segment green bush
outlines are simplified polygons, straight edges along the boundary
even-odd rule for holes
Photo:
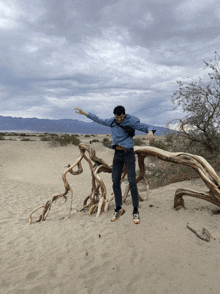
[[[7,136],[20,136],[20,134],[18,133],[13,132],[11,133],[7,133]]]
[[[34,141],[29,138],[22,138],[21,141]]]
[[[0,133],[0,140],[5,140],[4,136],[5,134],[4,133]]]
[[[112,140],[111,142],[108,138],[104,138],[102,143],[103,143],[104,146],[110,148],[111,146]]]
[[[156,159],[151,161],[152,165],[146,165],[146,179],[149,184],[150,189],[155,189],[169,184],[186,180],[191,180],[195,178],[198,178],[198,174],[191,167],[170,162],[166,162],[159,159]]]
[[[65,135],[61,135],[57,137],[55,136],[51,137],[51,139],[52,145],[57,146],[55,145],[66,146],[69,144],[72,144],[76,146],[78,146],[80,144],[80,140],[74,135],[70,135],[66,134]]]
[[[199,177],[198,173],[191,167],[180,164],[176,164],[171,162],[167,162],[153,157],[149,157],[150,164],[146,166],[146,178],[149,184],[151,190],[163,186],[173,183],[182,181],[186,180],[190,180]],[[165,139],[165,141],[155,141],[149,144],[151,146],[156,147],[166,151],[173,152],[184,152],[201,156],[209,162],[216,171],[220,171],[220,154],[214,154],[205,149],[200,143],[195,142],[191,143],[180,135],[176,134],[169,134]]]
[[[156,147],[163,150],[168,151],[168,147],[164,142],[160,141],[152,141],[154,142],[150,142],[150,146],[155,147]]]
[[[51,138],[46,136],[42,136],[41,139],[41,141],[51,141]]]
[[[68,144],[72,144],[77,146],[80,144],[80,140],[77,138],[80,136],[76,135],[62,134],[61,135],[52,133],[53,134],[44,133],[39,136],[42,142],[43,141],[49,141],[51,146],[55,147],[58,146],[67,146]]]
[[[134,144],[134,146],[139,146],[144,145],[144,144],[142,140],[138,138],[134,138],[133,140]]]

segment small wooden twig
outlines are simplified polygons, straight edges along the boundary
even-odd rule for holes
[[[213,238],[207,229],[203,228],[202,233],[200,234],[195,230],[192,228],[187,224],[186,227],[193,232],[196,236],[202,240],[207,241],[205,242],[209,242],[212,237],[215,241],[217,239]]]
[[[38,209],[43,208],[45,207],[43,205],[35,209],[30,213],[29,219],[29,223],[31,226],[32,218],[32,214],[38,210]]]

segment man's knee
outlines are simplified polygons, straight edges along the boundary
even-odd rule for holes
[[[136,183],[136,177],[128,177],[129,185],[131,187],[138,185]]]
[[[113,180],[113,188],[119,188],[121,184],[120,181],[117,180]]]
[[[136,181],[135,183],[133,182],[131,183],[129,183],[130,188],[131,190],[136,189],[137,189]]]

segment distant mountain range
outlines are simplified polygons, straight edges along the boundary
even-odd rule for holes
[[[60,133],[83,134],[111,134],[110,128],[101,125],[94,122],[85,122],[74,119],[56,119],[58,120],[50,119],[27,118],[4,116],[0,116],[0,132],[6,132],[6,131],[10,132],[14,131],[15,132],[32,132],[55,133]],[[154,126],[156,130],[155,135],[164,135],[168,131],[174,131],[164,127]],[[136,131],[136,134],[145,134],[142,132]]]

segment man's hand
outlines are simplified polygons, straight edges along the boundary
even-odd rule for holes
[[[154,141],[153,135],[153,131],[149,131],[147,136],[147,140],[148,139],[150,143]]]
[[[80,109],[80,108],[77,107],[74,109],[76,113],[81,114],[87,116],[88,116],[88,114]]]

